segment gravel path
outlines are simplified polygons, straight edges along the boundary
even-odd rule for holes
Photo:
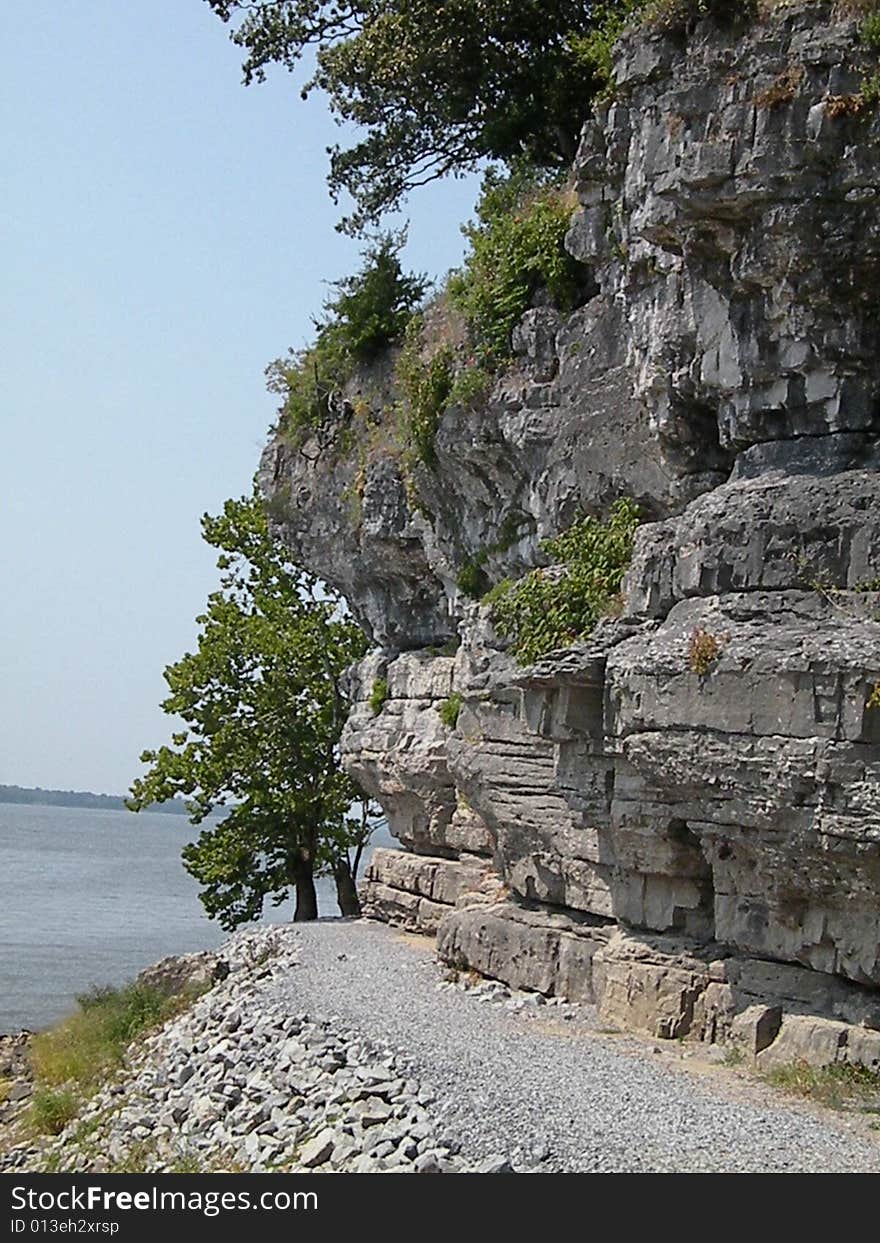
[[[563,1011],[549,1005],[512,1013],[506,1006],[457,989],[438,988],[444,977],[426,939],[403,936],[380,924],[329,922],[296,928],[301,963],[278,983],[284,1004],[324,1019],[334,1017],[405,1054],[418,1078],[438,1091],[445,1138],[460,1144],[462,1157],[475,1162],[499,1152],[544,1171],[880,1172],[880,1145],[844,1116],[820,1115],[717,1066],[701,1074],[681,1067],[677,1049],[654,1055],[651,1043],[597,1034],[589,1008],[573,1007],[574,1021],[563,1021]]]

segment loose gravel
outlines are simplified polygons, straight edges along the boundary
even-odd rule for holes
[[[708,1067],[701,1075],[670,1061],[681,1051],[656,1053],[649,1042],[615,1039],[600,1032],[590,1008],[535,1004],[536,998],[510,999],[505,989],[486,986],[475,990],[449,984],[425,939],[403,936],[383,924],[328,922],[295,928],[300,965],[276,982],[287,1007],[328,1016],[400,1051],[416,1079],[436,1091],[438,1120],[446,1139],[461,1145],[460,1159],[470,1166],[500,1153],[511,1157],[515,1168],[548,1171],[880,1172],[880,1141],[865,1137],[844,1116],[820,1115],[765,1088],[745,1081],[724,1067]]]

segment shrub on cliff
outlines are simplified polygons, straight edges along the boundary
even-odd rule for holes
[[[500,634],[511,639],[511,649],[521,664],[530,664],[556,649],[568,646],[587,635],[601,617],[610,611],[619,593],[621,581],[631,559],[634,537],[639,520],[637,506],[625,497],[614,504],[607,522],[587,517],[556,538],[544,541],[542,549],[554,563],[553,567],[536,569],[515,583],[504,585],[490,594],[493,623]]]
[[[492,170],[486,176],[478,205],[476,222],[463,228],[471,246],[462,269],[450,278],[449,298],[464,314],[480,365],[492,369],[510,359],[512,330],[541,290],[560,310],[574,309],[583,286],[583,268],[565,249],[564,241],[575,205],[574,196],[561,181],[542,177],[535,169],[520,165],[507,175]]]
[[[343,671],[366,651],[366,638],[351,618],[341,615],[338,600],[286,559],[281,546],[270,539],[263,506],[257,496],[227,503],[220,517],[203,517],[203,538],[220,552],[221,585],[199,618],[198,647],[164,670],[169,690],[162,709],[183,720],[184,729],[172,735],[171,744],[142,754],[149,771],[133,783],[128,806],[136,811],[184,794],[192,823],[200,826],[215,809],[225,813],[221,823],[210,823],[183,852],[185,867],[204,886],[200,897],[207,911],[229,930],[260,915],[267,896],[276,905],[295,889],[297,919],[317,918],[314,874],[326,871],[334,875],[342,914],[359,914],[354,878],[371,823],[371,809],[340,765],[339,740],[349,707],[340,689]],[[356,801],[361,814],[350,814]]]
[[[383,350],[403,336],[407,325],[428,288],[426,278],[404,272],[399,256],[405,239],[402,234],[384,234],[364,251],[362,267],[356,274],[335,283],[333,296],[324,304],[325,317],[316,323],[317,334],[313,345],[271,363],[266,371],[269,389],[284,398],[279,414],[279,426],[296,440],[317,429],[329,418],[331,400],[358,366],[369,365]]]
[[[513,328],[539,296],[552,302],[563,311],[574,309],[582,295],[584,268],[566,251],[564,243],[574,205],[573,196],[565,184],[520,161],[514,170],[492,169],[486,174],[475,220],[462,229],[470,244],[461,268],[450,275],[444,294],[446,311],[457,317],[457,325],[434,346],[426,338],[424,317],[417,315],[409,323],[395,372],[402,399],[402,427],[405,446],[415,459],[432,468],[435,463],[434,439],[443,414],[451,405],[476,406],[486,395],[498,371],[511,360]]]

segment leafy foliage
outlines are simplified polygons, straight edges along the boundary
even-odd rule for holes
[[[203,536],[210,545],[220,550],[221,585],[199,618],[198,648],[164,670],[170,693],[161,706],[182,719],[186,728],[172,735],[171,745],[145,752],[141,759],[152,767],[132,785],[129,806],[136,811],[179,794],[186,795],[192,823],[199,825],[216,809],[226,810],[222,822],[203,828],[197,841],[184,849],[185,867],[203,886],[201,897],[207,911],[227,929],[259,916],[266,896],[278,905],[296,883],[298,900],[308,893],[312,872],[347,867],[349,849],[359,850],[369,831],[368,818],[354,819],[348,811],[361,794],[339,764],[339,737],[348,710],[339,685],[343,670],[366,652],[366,639],[350,617],[340,615],[338,599],[319,591],[315,579],[289,563],[269,537],[266,517],[257,494],[249,498],[227,501],[220,516],[202,518]]]
[[[877,681],[867,701],[867,707],[870,709],[875,709],[880,710],[880,680]]]
[[[464,320],[463,335],[454,345],[447,340],[433,348],[425,341],[425,318],[418,314],[410,321],[395,372],[402,396],[402,430],[404,443],[414,459],[432,468],[436,465],[435,436],[444,412],[452,405],[476,406],[486,395],[497,372],[510,358],[512,329],[541,291],[565,311],[575,307],[582,291],[583,267],[565,251],[564,240],[574,203],[565,188],[521,164],[514,172],[490,171],[486,176],[475,223],[464,227],[471,246],[461,269],[450,276],[446,291],[448,303]],[[465,591],[475,595],[479,585],[476,581]]]
[[[477,222],[463,229],[471,245],[463,269],[449,280],[449,299],[463,312],[472,336],[480,366],[491,372],[509,359],[511,352],[511,332],[540,290],[546,290],[555,305],[564,310],[574,309],[581,291],[584,269],[565,249],[564,241],[574,206],[573,198],[562,183],[540,178],[533,170],[522,166],[507,176],[493,169],[487,174],[477,209]]]
[[[358,128],[363,136],[346,151],[338,146],[331,151],[330,187],[336,197],[344,190],[354,197],[355,210],[343,226],[355,231],[397,205],[410,189],[447,173],[472,169],[485,159],[508,160],[522,156],[543,167],[565,167],[573,157],[585,106],[594,88],[571,41],[592,28],[594,4],[582,0],[406,0],[206,0],[223,21],[233,23],[233,41],[245,50],[244,82],[261,80],[272,64],[296,71],[306,49],[316,49],[316,71],[303,85],[303,97],[315,89],[325,90],[336,118]]]
[[[386,678],[379,678],[374,681],[369,699],[369,705],[374,715],[378,715],[389,697],[389,685]]]
[[[53,1135],[59,1134],[76,1115],[80,1102],[76,1092],[70,1088],[60,1088],[38,1087],[33,1093],[28,1112],[28,1120],[33,1129],[39,1133]]]
[[[369,363],[391,343],[401,338],[415,308],[423,298],[428,286],[426,277],[404,273],[400,259],[400,253],[405,242],[405,234],[385,234],[364,252],[364,264],[357,274],[335,283],[336,294],[324,305],[328,318],[323,327],[323,333],[333,335],[342,356],[355,363]]]
[[[591,28],[586,33],[572,34],[570,46],[586,69],[591,71],[601,87],[600,96],[609,95],[612,89],[613,48],[629,21],[643,9],[646,0],[608,0],[595,6]]]
[[[158,988],[134,983],[118,988],[95,988],[78,998],[78,1008],[71,1016],[33,1038],[31,1049],[31,1062],[38,1082],[43,1085],[74,1085],[80,1091],[90,1090],[123,1062],[125,1051],[138,1036],[162,1023],[188,1006],[198,994],[197,990],[171,995]]]
[[[635,532],[639,522],[637,506],[625,497],[615,503],[606,523],[587,517],[556,538],[544,541],[542,549],[557,564],[549,569],[536,569],[503,591],[497,591],[491,602],[493,622],[499,633],[511,639],[513,653],[522,664],[530,664],[556,649],[570,645],[590,632],[618,595],[622,578],[631,558]]]
[[[291,351],[286,358],[274,361],[267,369],[268,388],[283,397],[279,424],[295,440],[321,427],[329,417],[332,398],[359,365],[369,364],[387,347],[400,338],[429,285],[424,277],[403,272],[400,255],[405,239],[402,234],[384,234],[364,252],[361,271],[334,284],[335,294],[324,305],[325,318],[316,324],[317,334],[314,343],[303,351]]]
[[[423,357],[422,318],[416,315],[408,327],[403,348],[397,363],[396,375],[402,396],[402,433],[405,446],[418,460],[432,469],[436,463],[435,438],[440,419],[450,402],[454,384],[453,353],[449,346],[442,347],[430,358]]]
[[[465,563],[458,572],[456,583],[459,590],[465,595],[473,599],[478,599],[485,581],[483,567],[489,555],[483,551]]]
[[[455,729],[463,704],[463,698],[460,693],[454,692],[450,697],[443,701],[439,704],[438,712],[441,720],[444,725],[451,729]]]
[[[860,27],[860,38],[865,45],[875,50],[880,50],[880,6],[874,4],[870,12],[865,15]]]

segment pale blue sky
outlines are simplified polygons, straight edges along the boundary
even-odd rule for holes
[[[0,689],[0,782],[122,792],[138,768],[138,752],[167,738],[169,722],[157,708],[164,691],[161,669],[194,642],[194,617],[215,581],[213,554],[199,539],[199,516],[248,489],[275,403],[263,386],[266,362],[305,341],[331,280],[356,268],[359,247],[333,230],[337,214],[326,193],[326,148],[339,134],[319,99],[303,106],[288,74],[245,90],[228,33],[201,0],[30,0],[4,7],[0,116],[3,139],[0,316]],[[459,261],[464,246],[457,227],[471,212],[476,187],[470,179],[424,190],[410,204],[409,264],[437,276]]]

